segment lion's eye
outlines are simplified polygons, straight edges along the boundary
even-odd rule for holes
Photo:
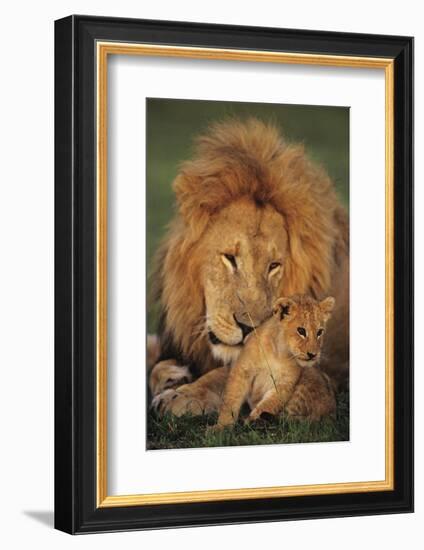
[[[271,272],[278,268],[281,264],[278,262],[272,262],[269,266],[269,272]]]
[[[323,334],[324,330],[325,329],[322,328],[318,329],[317,334],[318,339],[322,334]]]
[[[301,327],[298,327],[297,330],[298,334],[302,336],[302,337],[306,337],[306,332],[305,328]]]
[[[237,265],[235,256],[231,254],[224,254],[224,257],[230,262],[234,269],[237,269]]]

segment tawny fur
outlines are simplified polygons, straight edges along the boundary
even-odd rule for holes
[[[332,182],[323,169],[309,161],[302,146],[286,143],[275,127],[254,119],[244,121],[232,120],[213,125],[207,134],[199,139],[193,159],[183,164],[174,184],[178,211],[158,252],[152,277],[155,288],[154,299],[160,303],[162,315],[160,334],[163,358],[182,365],[194,365],[200,375],[221,366],[233,364],[243,347],[243,336],[235,319],[247,325],[258,325],[270,315],[273,302],[278,296],[305,293],[320,298],[330,293],[335,296],[338,305],[329,327],[323,367],[336,379],[341,380],[346,377],[348,366],[348,230],[347,215],[337,199]],[[241,264],[236,278],[225,263],[225,253],[236,254]],[[205,385],[196,381],[184,389],[188,400],[198,399],[198,388]],[[277,259],[282,265],[272,277],[266,277],[267,265]],[[164,409],[172,412],[176,401],[168,397]],[[207,333],[213,332],[221,342],[212,346]],[[155,393],[160,393],[164,389],[159,383]]]
[[[148,333],[146,342],[147,356],[147,368],[149,372],[157,362],[160,356],[160,342],[158,336],[149,334]]]
[[[275,415],[281,412],[289,405],[288,410],[289,414],[317,421],[321,416],[335,413],[335,399],[333,391],[325,377],[315,366],[319,363],[325,328],[334,306],[334,300],[331,296],[319,302],[307,296],[278,299],[275,305],[273,317],[263,323],[248,339],[238,359],[229,374],[215,430],[231,426],[237,421],[241,406],[247,401],[252,409],[247,421],[255,421],[264,413]],[[317,403],[312,402],[311,397],[315,394],[318,398]]]

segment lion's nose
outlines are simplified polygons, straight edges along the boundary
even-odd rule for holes
[[[253,326],[249,326],[243,323],[239,322],[235,316],[234,317],[234,318],[237,324],[241,330],[242,331],[243,339],[252,331],[254,327]]]

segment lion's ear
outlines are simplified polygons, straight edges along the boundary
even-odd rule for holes
[[[327,321],[329,319],[334,308],[335,303],[335,299],[334,298],[330,296],[321,301],[319,304],[321,310],[325,315]]]
[[[282,297],[275,302],[273,306],[273,314],[279,316],[280,320],[282,320],[287,317],[291,317],[294,313],[296,308],[296,303],[292,299],[288,298]]]

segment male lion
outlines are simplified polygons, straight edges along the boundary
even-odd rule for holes
[[[332,183],[325,171],[308,160],[302,146],[286,143],[275,127],[255,119],[244,121],[230,120],[214,124],[207,134],[199,138],[194,158],[183,165],[173,185],[177,200],[178,211],[157,254],[153,276],[155,300],[160,304],[161,312],[159,331],[160,357],[150,372],[149,382],[155,408],[161,412],[200,414],[218,410],[229,369],[237,358],[249,332],[272,314],[272,304],[281,295],[309,294],[319,300],[330,294],[335,297],[337,306],[329,323],[321,366],[336,384],[347,380],[349,352],[348,305],[349,283],[347,214],[339,202]]]

